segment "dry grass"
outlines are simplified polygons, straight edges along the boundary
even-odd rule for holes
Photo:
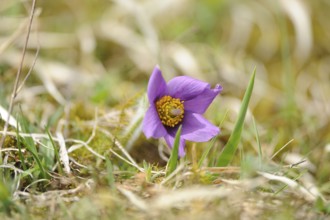
[[[36,1],[36,8],[19,83],[19,92],[13,103],[13,111],[8,110],[25,42],[32,1],[2,0],[0,4],[0,128],[0,136],[7,134],[1,152],[0,179],[0,218],[6,219],[238,219],[328,219],[330,211],[330,134],[329,50],[330,24],[328,20],[329,3],[325,0],[315,1],[242,1],[178,1],[126,0],[104,1]],[[145,139],[140,126],[147,104],[144,94],[151,71],[156,64],[160,65],[166,79],[179,75],[188,75],[214,84],[219,81],[225,91],[214,102],[205,115],[209,120],[221,126],[222,133],[200,170],[195,166],[208,144],[188,144],[187,157],[181,160],[177,169],[172,175],[165,177],[165,167],[169,152],[162,141]],[[256,65],[257,73],[254,90],[243,132],[239,151],[230,167],[216,167],[214,162],[231,133],[250,74]],[[31,68],[31,75],[24,81]],[[9,124],[7,133],[5,123]],[[262,151],[260,156],[259,143]]]

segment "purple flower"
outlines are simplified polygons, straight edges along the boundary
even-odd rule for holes
[[[208,141],[219,133],[219,128],[215,126],[205,119],[202,115],[206,110],[216,96],[222,91],[222,87],[218,85],[212,90],[210,84],[192,78],[187,76],[182,76],[176,77],[166,83],[158,66],[156,66],[153,71],[148,84],[148,89],[147,93],[150,104],[143,121],[143,131],[146,137],[160,138],[164,137],[168,145],[172,148],[177,130],[180,124],[182,124],[182,128],[180,140],[179,153],[180,157],[184,156],[185,152],[184,148],[186,140],[197,142],[203,142]]]

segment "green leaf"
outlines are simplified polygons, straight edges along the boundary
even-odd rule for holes
[[[152,165],[148,163],[144,160],[143,161],[143,167],[145,171],[146,176],[146,180],[147,182],[151,182],[152,176]]]
[[[220,155],[218,159],[217,166],[226,166],[230,163],[234,156],[239,144],[246,114],[248,106],[253,89],[256,71],[256,68],[255,68],[249,82],[249,84],[246,90],[238,116],[234,129],[230,136],[228,141]]]
[[[253,120],[253,122],[256,135],[256,139],[258,146],[258,152],[259,162],[259,166],[261,166],[262,162],[262,151],[260,142],[259,138],[259,134],[256,123],[254,117],[252,118]]]
[[[181,131],[182,126],[180,124],[180,127],[179,127],[175,137],[174,144],[171,154],[171,155],[167,164],[166,175],[167,176],[169,175],[176,169],[178,160],[178,154],[180,141]]]
[[[204,161],[208,155],[213,146],[214,146],[215,142],[216,141],[218,136],[217,136],[213,138],[211,142],[202,155],[198,163],[198,168],[202,168],[200,167],[202,166]]]
[[[17,142],[18,153],[20,160],[20,161],[22,165],[24,171],[27,170],[27,167],[25,163],[25,159],[23,154],[22,152],[20,140],[19,129],[19,125],[17,120],[17,122],[16,136]]]
[[[210,151],[214,145],[219,135],[217,135],[217,136],[213,138],[211,142],[202,155],[198,163],[198,168],[202,168],[200,167],[202,166],[204,161],[209,154]],[[219,128],[220,128],[225,120],[226,116],[227,116],[228,110],[225,113],[225,114],[219,126]]]
[[[45,129],[48,136],[51,144],[54,150],[55,157],[58,163],[58,168],[60,176],[61,175],[63,175],[64,171],[63,173],[63,169],[61,165],[61,162],[58,150],[57,151],[56,146],[52,137],[50,133],[48,128],[46,127]]]
[[[107,177],[108,183],[111,189],[114,190],[115,188],[115,179],[113,171],[113,166],[110,160],[108,160],[110,159],[106,157],[106,163],[107,175],[108,173]]]
[[[32,155],[36,162],[39,168],[43,178],[48,178],[48,174],[46,173],[41,161],[38,153],[37,148],[33,139],[31,136],[28,136],[24,137],[20,137],[20,140],[26,148]],[[28,121],[23,117],[22,110],[21,111],[21,117],[19,118],[19,122],[22,128],[22,131],[25,133],[29,133],[30,135],[30,131]]]

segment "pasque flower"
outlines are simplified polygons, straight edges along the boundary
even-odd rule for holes
[[[179,149],[179,156],[181,157],[185,155],[185,140],[197,142],[203,142],[208,141],[219,133],[219,128],[215,126],[205,119],[202,115],[206,110],[216,96],[222,91],[222,87],[217,84],[213,90],[209,84],[192,78],[187,76],[181,76],[173,78],[167,83],[166,83],[158,66],[156,66],[153,71],[148,84],[148,88],[147,92],[150,105],[145,115],[143,122],[143,131],[146,137],[160,138],[164,137],[169,147],[173,146],[176,133],[180,124],[182,126]]]

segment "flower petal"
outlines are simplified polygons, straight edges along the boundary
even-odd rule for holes
[[[180,138],[179,150],[178,154],[180,158],[181,157],[185,156],[185,141],[181,136]],[[174,138],[175,140],[174,136],[167,134],[169,135],[165,135],[165,140],[170,148],[172,149],[174,144]]]
[[[154,138],[159,138],[165,136],[167,132],[160,120],[155,106],[153,105],[151,105],[147,111],[143,120],[142,127],[144,133],[147,138],[153,137]]]
[[[149,80],[147,93],[148,95],[149,102],[151,103],[155,102],[156,99],[161,97],[162,96],[166,93],[167,89],[166,81],[164,79],[162,75],[162,73],[158,66],[156,66],[153,71]]]
[[[208,83],[197,80],[187,76],[180,76],[174,78],[168,82],[167,86],[169,95],[176,98],[179,98],[184,101],[189,100],[201,94],[209,85]]]
[[[203,114],[216,96],[222,91],[222,87],[219,85],[215,85],[217,86],[213,89],[209,88],[211,87],[209,86],[199,95],[189,100],[184,102],[184,107],[186,111],[190,111],[196,113]]]
[[[182,132],[181,137],[186,140],[198,142],[203,142],[208,141],[215,136],[220,133],[219,127],[215,126],[205,119],[202,115],[188,112],[186,112],[185,115],[182,127]]]

